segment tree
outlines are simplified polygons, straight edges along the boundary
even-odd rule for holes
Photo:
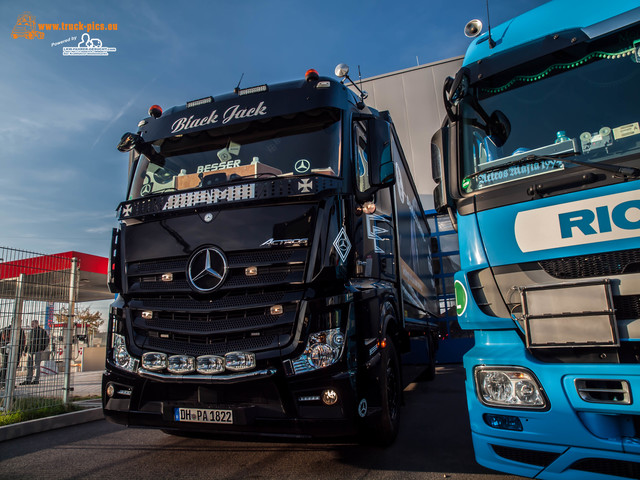
[[[102,317],[102,313],[98,311],[91,311],[89,306],[85,308],[77,308],[74,320],[75,324],[86,326],[86,335],[90,337],[98,332],[99,327],[103,325],[105,320]],[[64,306],[60,311],[60,313],[56,315],[57,319],[56,318],[57,323],[66,323],[68,315],[68,310]]]

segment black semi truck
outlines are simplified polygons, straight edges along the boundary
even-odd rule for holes
[[[125,133],[117,149],[130,152],[127,200],[118,205],[120,228],[113,231],[108,286],[118,295],[110,311],[106,368],[103,378],[103,405],[106,419],[124,425],[161,428],[169,433],[210,432],[221,434],[284,435],[307,437],[361,434],[367,441],[389,445],[397,434],[402,392],[400,355],[421,338],[433,375],[437,342],[437,305],[431,258],[430,231],[389,113],[375,111],[364,104],[365,93],[358,95],[343,83],[309,70],[302,80],[235,90],[229,94],[199,99],[164,111],[154,104],[136,133]],[[347,68],[335,73],[348,79]]]

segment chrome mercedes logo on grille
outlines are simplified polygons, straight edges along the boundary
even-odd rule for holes
[[[195,251],[188,263],[187,268],[187,278],[191,287],[198,292],[203,293],[207,293],[215,290],[222,284],[227,274],[228,267],[225,255],[219,248],[208,246]]]

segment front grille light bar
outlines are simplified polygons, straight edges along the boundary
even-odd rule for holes
[[[254,369],[257,366],[255,354],[250,352],[242,352],[237,351],[228,353],[223,356],[211,355],[204,355],[196,357],[188,355],[176,355],[170,356],[161,352],[147,352],[142,355],[142,366],[145,370],[153,372],[160,372],[166,370],[171,373],[176,374],[188,374],[196,372],[209,375],[222,373],[226,370],[236,372],[240,372]]]
[[[195,371],[195,358],[187,355],[173,355],[168,358],[167,365],[168,363],[167,369],[170,373],[177,374],[184,374],[191,373]]]

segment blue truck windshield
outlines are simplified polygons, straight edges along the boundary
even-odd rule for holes
[[[636,93],[640,80],[640,41],[627,37],[586,48],[581,47],[579,52],[546,58],[543,62],[535,62],[474,87],[461,102],[460,110],[462,119],[462,166],[461,183],[464,191],[471,192],[519,180],[552,173],[559,175],[562,171],[576,166],[550,159],[531,162],[525,160],[529,156],[571,156],[584,162],[613,162],[638,167],[640,162],[640,96]],[[494,134],[504,128],[511,132],[507,135]]]
[[[273,118],[267,121],[234,126],[232,130],[215,129],[203,132],[196,136],[182,135],[154,142],[153,147],[156,154],[149,158],[142,154],[135,166],[128,199],[134,199],[151,195],[210,186],[244,178],[261,178],[300,175],[329,175],[336,176],[340,174],[340,162],[341,140],[339,113],[332,111],[316,111],[294,115],[289,118]]]

